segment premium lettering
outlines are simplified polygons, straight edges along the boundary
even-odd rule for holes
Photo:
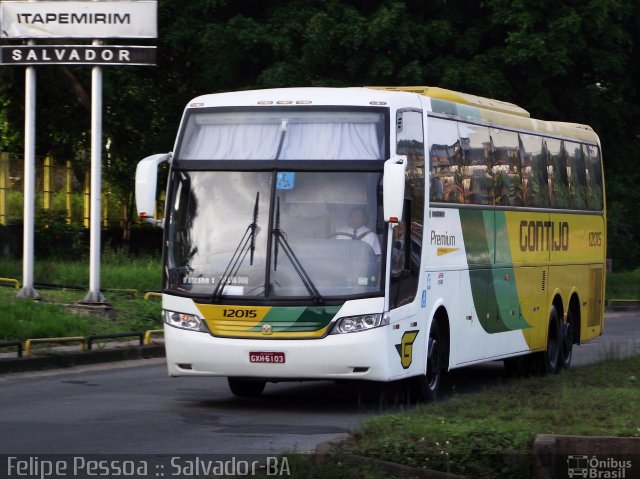
[[[456,246],[456,237],[453,235],[449,235],[447,231],[445,234],[438,234],[432,230],[430,239],[431,245],[442,246]]]
[[[569,222],[529,221],[524,220],[520,222],[520,231],[519,238],[521,251],[566,251],[569,247]]]

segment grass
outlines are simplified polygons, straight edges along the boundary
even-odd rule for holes
[[[627,360],[609,360],[594,366],[579,368],[556,377],[536,378],[515,381],[507,386],[476,394],[460,396],[442,403],[423,406],[408,414],[375,418],[358,431],[345,448],[353,453],[393,461],[403,458],[400,462],[417,467],[424,467],[478,477],[491,477],[509,465],[504,463],[504,452],[520,454],[530,453],[536,433],[584,435],[607,435],[640,437],[640,384],[636,375],[640,369],[640,356]]]
[[[636,270],[636,271],[612,273],[608,274],[606,280],[606,299],[633,299],[640,300],[640,270]]]
[[[161,289],[161,261],[159,257],[149,256],[139,256],[135,257],[124,253],[111,251],[107,249],[101,258],[101,289],[121,289],[132,288],[141,291]],[[35,283],[41,283],[80,287],[88,290],[89,278],[89,261],[67,261],[48,259],[34,261],[34,273]],[[0,277],[22,279],[22,260],[18,259],[8,260],[3,259],[0,263]]]
[[[502,386],[477,393],[462,394],[443,402],[420,405],[408,413],[379,416],[365,422],[346,440],[335,446],[325,462],[302,457],[296,459],[295,477],[341,477],[374,478],[379,476],[363,472],[358,464],[349,464],[344,455],[349,454],[421,468],[453,473],[475,478],[532,477],[532,447],[535,435],[540,433],[579,435],[640,437],[640,356],[623,359],[607,359],[600,363],[573,369],[554,376],[515,379]]]
[[[36,260],[34,273],[36,288],[45,301],[28,301],[15,299],[16,290],[8,287],[0,288],[0,340],[21,340],[38,337],[83,336],[94,334],[125,332],[159,328],[161,324],[160,313],[161,307],[158,301],[146,301],[141,298],[143,292],[149,290],[159,290],[161,286],[161,268],[159,259],[151,257],[134,257],[121,253],[108,251],[102,258],[101,273],[101,286],[108,301],[114,307],[115,319],[111,320],[93,316],[75,314],[62,305],[81,301],[88,292],[89,274],[88,262],[68,262],[52,260]],[[21,261],[17,260],[0,261],[0,277],[22,278]],[[38,283],[79,287],[79,290],[38,288]],[[128,291],[114,291],[133,289],[139,291],[134,299]]]

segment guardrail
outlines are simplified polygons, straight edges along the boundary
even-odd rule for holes
[[[11,347],[17,347],[17,353],[18,357],[22,357],[23,355],[23,345],[21,341],[2,341],[4,342],[0,342],[0,348]]]
[[[146,291],[143,297],[145,299],[143,300],[148,300],[151,298],[162,298],[162,293],[154,291]]]
[[[93,343],[98,340],[113,339],[125,338],[130,337],[137,337],[139,340],[139,345],[142,347],[144,339],[144,332],[126,332],[124,333],[117,333],[107,334],[93,335],[87,338],[87,347],[89,351],[92,351]]]
[[[151,345],[151,337],[154,335],[164,335],[164,329],[155,329],[151,330],[93,335],[86,338],[78,336],[74,337],[31,338],[27,339],[23,342],[18,340],[10,341],[0,341],[0,348],[16,347],[18,357],[27,357],[31,356],[32,350],[32,346],[36,344],[53,344],[78,343],[81,351],[93,351],[93,347],[96,342],[102,340],[125,338],[138,338],[139,346]]]
[[[149,345],[151,340],[151,335],[156,334],[164,334],[164,330],[162,329],[158,329],[156,330],[149,330],[145,331],[144,338],[144,343],[145,345]]]
[[[20,288],[20,284],[19,280],[11,278],[0,278],[0,284],[5,283],[9,283],[13,284],[15,289],[19,289]]]
[[[64,343],[75,342],[80,343],[80,347],[81,351],[86,351],[86,339],[83,337],[58,337],[56,338],[39,338],[29,339],[25,340],[24,345],[24,356],[26,357],[30,356],[31,352],[31,347],[33,344],[54,343],[59,344]]]

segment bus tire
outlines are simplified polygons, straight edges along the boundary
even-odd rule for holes
[[[558,372],[561,365],[562,335],[560,324],[556,307],[552,305],[549,317],[549,323],[547,345],[546,351],[542,354],[543,368],[543,373],[554,374]]]
[[[228,377],[228,384],[231,391],[235,396],[242,397],[259,397],[265,389],[266,381],[238,378],[232,377]]]
[[[566,321],[568,322],[562,324],[561,331],[561,362],[560,366],[563,368],[568,369],[570,368],[572,357],[572,352],[574,340],[573,328],[572,324],[570,320]]]
[[[434,322],[431,328],[427,345],[427,362],[426,373],[418,376],[414,378],[413,387],[417,397],[420,401],[435,401],[442,377],[443,371],[444,351],[440,333],[437,324]]]

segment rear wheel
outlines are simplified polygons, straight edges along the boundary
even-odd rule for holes
[[[228,384],[231,391],[235,396],[242,397],[257,397],[261,395],[266,385],[266,381],[228,377]]]
[[[425,374],[415,377],[413,381],[413,388],[419,400],[426,401],[433,401],[436,399],[443,372],[444,364],[444,357],[443,353],[444,349],[437,325],[434,323],[431,328],[428,340],[427,349],[427,368]]]
[[[561,364],[562,336],[558,315],[555,306],[551,306],[548,331],[547,348],[542,356],[543,366],[543,372],[553,374],[557,373]]]
[[[562,331],[561,340],[562,345],[561,350],[561,367],[567,369],[570,367],[572,358],[572,352],[574,340],[574,336],[572,323],[569,318],[567,322],[562,324],[561,331]]]

